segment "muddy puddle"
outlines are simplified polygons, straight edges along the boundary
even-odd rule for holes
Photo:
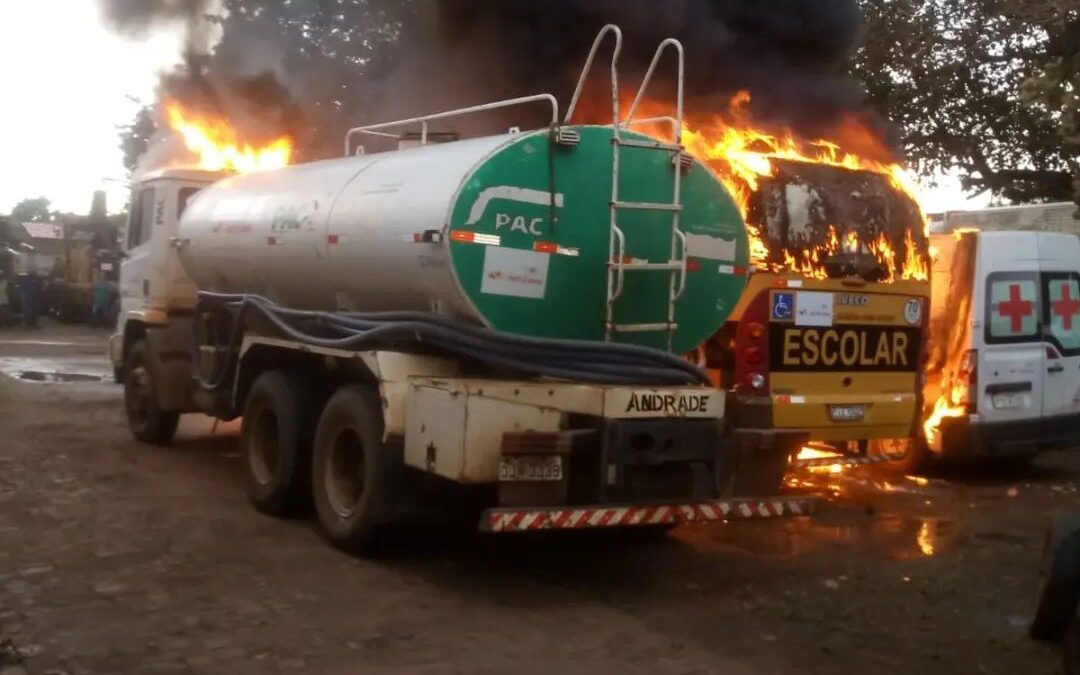
[[[958,540],[964,529],[957,521],[946,518],[920,516],[901,511],[876,513],[869,510],[851,509],[832,509],[825,507],[815,517],[763,522],[734,522],[716,526],[704,527],[688,526],[677,531],[672,535],[700,553],[727,553],[738,552],[769,556],[792,557],[843,549],[858,550],[875,557],[897,560],[932,557],[948,551]]]
[[[99,359],[23,357],[2,357],[0,361],[0,374],[17,380],[29,382],[62,384],[67,383],[113,382],[113,376],[110,368]]]

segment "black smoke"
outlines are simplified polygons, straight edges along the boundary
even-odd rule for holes
[[[725,110],[736,91],[750,91],[752,118],[764,125],[782,125],[809,136],[826,135],[843,115],[871,118],[863,105],[863,93],[847,64],[861,37],[861,19],[856,0],[297,0],[287,5],[267,0],[227,0],[230,13],[219,13],[219,0],[99,0],[110,23],[119,31],[133,36],[170,21],[187,25],[190,45],[184,67],[162,79],[163,94],[197,99],[232,116],[238,107],[298,138],[308,158],[336,153],[345,130],[351,126],[539,92],[552,92],[566,105],[595,34],[606,22],[620,25],[626,34],[620,69],[625,97],[635,88],[660,41],[670,36],[680,39],[686,47],[686,100],[690,117]],[[457,131],[472,133],[547,123],[541,111],[515,111],[485,119],[447,123]],[[581,109],[590,121],[605,121],[598,112],[611,108],[605,78],[609,51],[602,53]],[[652,98],[672,100],[675,70],[668,60],[659,71]],[[284,35],[282,19],[303,29]],[[221,32],[212,47],[206,42],[212,26]]]
[[[692,110],[722,109],[738,90],[751,91],[755,116],[805,129],[829,124],[842,112],[861,111],[863,92],[848,71],[848,61],[860,37],[861,17],[855,0],[511,0],[478,3],[472,0],[440,0],[437,28],[438,42],[444,49],[472,51],[474,64],[496,63],[506,76],[494,79],[505,86],[501,94],[518,94],[538,88],[564,94],[571,90],[593,38],[605,23],[619,24],[626,36],[621,62],[625,82],[635,86],[661,40],[673,36],[684,42],[687,63],[686,94]],[[670,91],[675,70],[669,63],[658,71]]]

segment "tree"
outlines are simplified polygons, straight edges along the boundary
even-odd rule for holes
[[[1015,7],[1029,4],[1003,0],[860,0],[866,21],[866,40],[855,60],[855,73],[864,80],[871,104],[899,126],[904,149],[915,168],[924,175],[958,170],[963,188],[974,193],[987,191],[1016,202],[1072,199],[1072,176],[1080,171],[1080,160],[1059,132],[1059,119],[1047,114],[1047,103],[1033,104],[1020,96],[1021,84],[1033,73],[1063,55],[1068,43]],[[1065,13],[1075,32],[1076,15],[1075,0],[1030,0],[1034,3],[1056,2],[1073,7]]]
[[[1051,59],[1044,63],[1023,83],[1021,93],[1023,99],[1043,112],[1044,117],[1058,125],[1060,135],[1066,147],[1076,155],[1080,155],[1080,10],[1074,0],[1029,0],[1013,10],[1045,30],[1051,46],[1048,50]],[[1074,200],[1080,205],[1080,169],[1074,167],[1073,182]]]
[[[29,222],[39,222],[48,221],[52,218],[49,208],[51,201],[44,197],[38,197],[36,198],[28,198],[21,201],[12,209],[10,218],[12,222],[16,223]]]
[[[142,105],[137,111],[131,124],[119,126],[120,144],[124,159],[124,164],[129,172],[134,171],[140,158],[146,151],[153,136],[157,132],[156,112],[153,106]]]

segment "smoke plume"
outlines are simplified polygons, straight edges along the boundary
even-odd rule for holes
[[[860,37],[861,18],[855,0],[421,0],[308,0],[286,4],[261,0],[99,0],[111,25],[126,35],[140,35],[158,25],[181,21],[188,29],[188,54],[184,67],[162,79],[161,93],[236,117],[247,116],[273,133],[292,133],[307,160],[339,152],[344,130],[353,126],[539,92],[552,92],[566,106],[594,36],[606,22],[621,25],[626,36],[620,62],[624,99],[628,102],[660,41],[670,36],[680,39],[686,47],[686,99],[689,119],[725,110],[736,91],[749,90],[753,119],[765,126],[786,126],[805,136],[825,136],[844,117],[857,117],[881,131],[863,105],[863,91],[849,72],[848,61]],[[610,94],[605,77],[610,50],[601,53],[580,110],[587,121],[609,122]],[[495,132],[502,127],[546,124],[546,113],[539,110],[506,113],[446,124],[463,133]],[[673,101],[675,67],[668,60],[659,68],[651,97]],[[206,38],[216,28],[221,35],[212,48]]]

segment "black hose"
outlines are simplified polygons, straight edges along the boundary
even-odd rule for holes
[[[426,346],[448,354],[465,357],[493,368],[525,375],[594,383],[652,385],[709,384],[709,378],[700,368],[666,352],[635,345],[527,337],[489,330],[446,317],[420,312],[335,313],[282,308],[262,296],[199,292],[200,316],[209,308],[218,315],[223,306],[235,313],[228,348],[228,361],[201,385],[209,389],[220,389],[234,369],[248,313],[254,310],[284,335],[301,343],[328,348],[352,350],[405,345]]]

